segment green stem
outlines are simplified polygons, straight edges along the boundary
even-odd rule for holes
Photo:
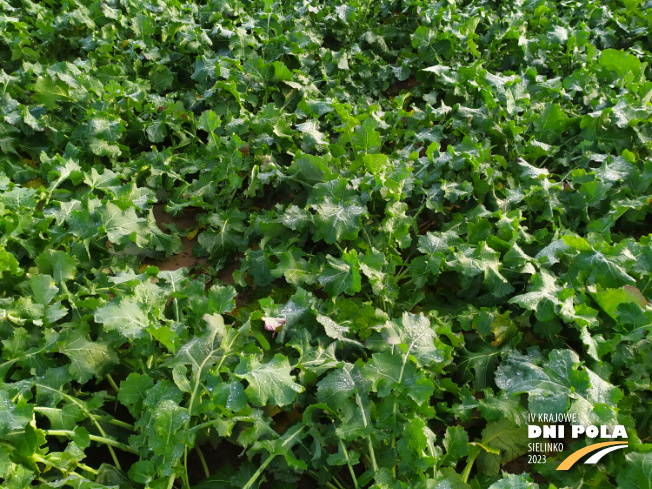
[[[415,221],[416,224],[416,220],[419,215],[426,206],[426,202],[424,202],[419,208],[413,217],[413,218]]]
[[[398,380],[398,384],[400,385],[402,381],[402,377],[404,373],[404,370],[408,360],[411,350],[415,343],[412,343],[406,352],[403,357],[402,364]],[[394,423],[396,426],[397,410],[397,403],[395,397],[393,404],[393,417]],[[392,432],[392,449],[395,450],[396,446],[396,437]],[[394,464],[392,468],[392,472],[394,477],[396,477],[396,464]]]
[[[105,421],[105,422],[134,432],[135,428],[130,424],[120,420],[113,418],[102,419],[102,417],[92,414],[91,413],[91,417],[96,420]],[[33,409],[34,411],[43,413],[50,412],[62,412],[62,409],[58,408],[45,407],[39,406],[35,406]]]
[[[392,433],[392,437],[391,444],[392,452],[396,452],[396,437],[394,433]],[[396,402],[394,402],[393,407],[393,413],[394,425],[396,425],[397,410],[397,406]],[[392,467],[392,472],[393,478],[396,478],[397,472],[396,464],[395,463]]]
[[[96,427],[103,438],[109,439],[106,433],[100,424],[88,410],[83,403],[82,403],[74,397],[67,394],[58,389],[55,389],[49,386],[35,382],[34,385],[42,389],[48,390],[56,393],[67,399],[80,407],[80,408]],[[115,466],[118,470],[122,470],[118,459],[111,445],[107,443],[107,446]]]
[[[284,175],[284,177],[282,178],[296,182],[311,190],[312,188],[313,187],[309,184],[295,177],[288,175]]]
[[[645,294],[643,293],[645,292],[652,281],[652,276],[648,281],[644,288],[641,290],[641,294]]]
[[[192,418],[192,411],[195,400],[198,394],[201,378],[202,371],[208,360],[211,359],[215,350],[213,350],[198,367],[195,378],[195,381],[189,402],[188,409],[190,416],[184,425],[185,431],[189,431],[190,422]],[[239,334],[236,334],[229,345],[225,348],[215,371],[218,376],[221,366],[228,355],[232,346]],[[184,446],[184,458],[185,480],[186,485],[190,488],[188,473],[188,466],[187,462],[188,452],[188,447]]]
[[[434,451],[434,446],[430,438],[427,438],[427,443],[428,449],[430,456],[434,459],[436,459],[435,450]],[[433,470],[433,477],[436,477],[437,468],[437,464],[435,463],[432,468]]]
[[[51,462],[37,454],[32,454],[31,458],[35,461],[43,464],[49,467],[54,468],[60,470],[57,466],[53,465]],[[92,474],[96,475],[100,472],[90,467],[85,464],[78,462],[77,465],[79,468]],[[74,475],[82,479],[80,475],[75,472],[65,472],[61,471],[67,476]]]
[[[11,366],[14,363],[19,360],[25,359],[39,354],[51,346],[56,345],[56,340],[46,345],[40,349],[31,353],[25,354],[19,357],[8,360],[0,364],[0,370],[7,366]]]
[[[255,482],[265,469],[271,462],[275,458],[278,453],[270,453],[269,455],[257,470],[248,481],[241,489],[248,489],[253,486]],[[282,447],[283,448],[294,438],[305,429],[305,425],[293,433],[283,442]]]
[[[339,442],[340,448],[344,454],[351,477],[354,484],[355,489],[359,489],[359,485],[354,471],[350,461],[350,458],[342,440],[340,438]]]
[[[192,432],[196,432],[202,429],[213,425],[221,421],[221,419],[213,419],[215,420],[208,421],[194,426],[191,430]]]
[[[115,391],[116,393],[119,392],[119,388],[110,374],[106,374],[105,376],[111,386]]]
[[[174,306],[174,311],[175,321],[178,322],[179,322],[180,318],[180,313],[178,301],[178,298],[175,297],[173,300]]]
[[[184,475],[183,473],[184,483],[186,487],[186,488],[190,489],[190,484],[189,480],[188,467],[187,459],[188,451],[188,446],[184,447],[184,466],[183,464],[184,470]]]
[[[203,468],[206,478],[210,477],[210,472],[207,465],[205,458],[202,451],[199,446],[196,446],[195,449],[198,456],[200,460],[200,462]]]
[[[375,453],[371,439],[370,435],[365,437],[367,441],[368,445],[369,455],[370,455],[374,472],[378,472],[378,466],[376,460]],[[367,428],[368,424],[365,411],[362,405],[362,401],[359,394],[356,394],[356,401],[361,411],[364,427]]]
[[[58,468],[51,463],[51,462],[46,459],[35,453],[31,455],[31,458],[35,461],[43,464],[49,467],[56,468]]]
[[[476,449],[474,454],[469,456],[467,460],[467,463],[461,475],[463,482],[467,483],[473,465],[475,460],[481,451]]]
[[[397,282],[402,279],[405,274],[410,272],[409,271],[408,266],[407,264],[412,256],[413,252],[410,252],[406,258],[402,261],[402,263],[401,267],[396,274],[395,277],[396,282]]]
[[[409,269],[406,268],[403,270],[395,276],[395,278],[396,282],[397,282],[404,278],[405,275],[409,273]]]
[[[112,439],[102,436],[92,435],[92,433],[89,437],[91,441],[93,441],[118,448],[126,452],[134,454],[139,456],[139,450],[134,449],[127,445]],[[62,436],[71,437],[75,435],[74,431],[66,430],[43,430],[46,436]]]
[[[270,454],[261,465],[242,489],[249,489],[255,482],[269,464],[275,458],[276,454]]]
[[[336,477],[334,475],[333,479],[337,485],[338,488],[341,489],[345,489],[345,487],[343,483]]]
[[[108,423],[127,429],[131,431],[135,431],[135,428],[130,424],[120,420],[111,418],[107,420]]]
[[[4,441],[0,440],[0,447],[3,447],[13,451],[16,450],[16,446],[15,448],[11,443]]]
[[[80,462],[77,462],[77,466],[81,469],[94,475],[100,474],[98,473],[100,472],[87,465]]]
[[[373,248],[372,242],[370,237],[367,231],[365,226],[363,226],[362,229],[365,236],[365,239],[370,249]]]
[[[172,489],[174,484],[175,479],[175,475],[173,474],[172,474],[169,479],[167,489]]]
[[[319,475],[313,471],[307,469],[306,473],[314,479],[319,481]],[[329,482],[325,482],[325,487],[329,489],[338,489],[338,487],[333,484]],[[339,489],[343,489],[341,485],[340,484]],[[335,478],[333,479],[337,482],[338,482]]]
[[[68,302],[69,302],[71,307],[74,311],[78,312],[78,309],[75,302],[72,299],[72,295],[69,291],[65,282],[63,281],[58,285],[60,285],[62,289],[67,296]]]

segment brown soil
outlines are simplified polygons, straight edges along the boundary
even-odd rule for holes
[[[206,257],[200,258],[194,257],[192,251],[201,230],[191,239],[180,237],[183,248],[181,253],[159,260],[151,258],[144,259],[143,266],[154,265],[162,271],[173,271],[183,267],[201,273],[201,269],[210,266]],[[187,208],[179,216],[173,216],[164,212],[165,204],[155,204],[153,211],[158,227],[167,234],[171,234],[166,225],[173,224],[180,230],[192,231],[197,229],[198,224],[195,217],[204,210],[197,208]],[[236,255],[231,262],[218,271],[215,277],[221,282],[230,285],[234,285],[233,274],[240,266],[240,259],[243,255]],[[235,296],[236,309],[242,307],[251,301],[254,294],[253,290],[249,288]],[[207,289],[213,283],[212,279],[206,285]]]
[[[408,91],[422,84],[413,77],[409,77],[409,78],[403,81],[395,81],[387,91],[386,90],[385,96],[390,97],[394,97],[400,94],[401,91]]]
[[[192,250],[197,241],[197,236],[194,236],[192,240],[185,237],[181,237],[181,241],[183,248],[182,252],[176,255],[171,256],[161,260],[148,259],[143,263],[146,265],[153,265],[159,268],[160,270],[171,271],[184,267],[191,268],[198,266],[208,266],[207,258],[197,258],[193,256]],[[179,229],[190,230],[197,228],[196,216],[203,211],[197,208],[187,208],[178,216],[173,216],[164,212],[165,204],[155,204],[153,210],[156,221],[160,229],[167,234],[171,233],[166,226],[168,224],[175,224]]]

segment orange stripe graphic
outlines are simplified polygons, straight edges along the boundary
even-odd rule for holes
[[[603,442],[595,444],[589,445],[575,452],[570,455],[558,466],[556,470],[567,470],[571,468],[577,461],[585,455],[605,447],[615,445],[627,445],[627,442],[617,441],[611,442]]]

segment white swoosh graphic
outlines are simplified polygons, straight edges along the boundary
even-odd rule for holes
[[[629,445],[616,445],[614,446],[610,446],[598,451],[584,462],[586,464],[596,464],[602,457],[611,452],[620,449],[627,447]]]

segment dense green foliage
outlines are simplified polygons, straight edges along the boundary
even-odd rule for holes
[[[356,0],[319,2],[132,0],[0,0],[0,478],[3,487],[144,488],[492,488],[652,488],[651,416],[652,238],[649,213],[652,190],[652,4],[634,1],[492,1]],[[526,414],[568,412],[587,424],[625,425],[630,447],[564,473],[554,470],[567,454],[586,443],[582,439],[538,465],[526,463]],[[163,265],[194,239],[194,265],[177,269]],[[191,227],[156,222],[154,203],[173,216],[197,216]]]

